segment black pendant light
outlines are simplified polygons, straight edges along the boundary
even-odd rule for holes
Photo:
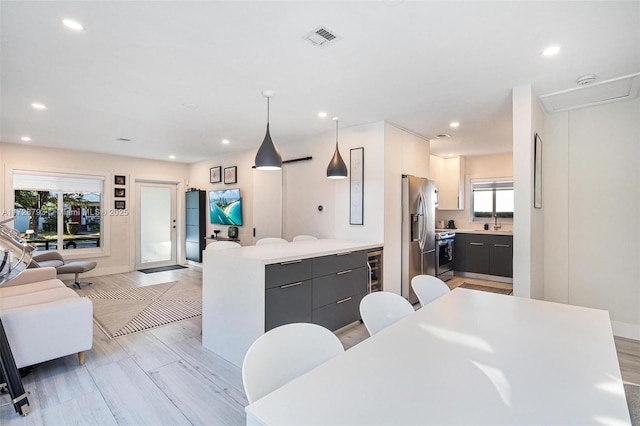
[[[255,165],[257,170],[279,170],[282,166],[282,159],[278,149],[272,141],[269,130],[269,98],[275,95],[273,91],[264,90],[263,94],[267,99],[267,128],[265,137],[255,157]]]
[[[338,146],[338,117],[334,117],[333,119],[336,123],[336,145],[334,154],[327,168],[327,177],[331,179],[342,179],[346,178],[348,174],[347,167],[340,154]]]

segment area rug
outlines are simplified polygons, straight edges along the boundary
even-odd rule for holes
[[[182,269],[186,268],[186,266],[178,265],[172,265],[168,266],[160,267],[141,269],[137,271],[147,274],[151,273],[162,272],[171,270]]]
[[[493,287],[474,284],[464,282],[463,284],[458,287],[463,288],[483,291],[502,294],[508,295],[512,294],[513,290],[512,289],[508,289]]]
[[[166,283],[94,294],[86,296],[93,301],[94,320],[101,330],[112,339],[162,326],[186,319],[202,316],[202,290],[200,286],[192,284],[176,282]]]

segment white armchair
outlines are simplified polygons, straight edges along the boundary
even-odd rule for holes
[[[81,297],[74,291],[66,287],[64,283],[56,278],[56,270],[52,267],[46,267],[26,270],[13,280],[0,287],[0,314],[5,331],[18,368],[77,353],[80,365],[84,363],[84,352],[91,349],[93,340],[93,304],[88,298]]]

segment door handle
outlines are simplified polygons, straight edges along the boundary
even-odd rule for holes
[[[336,275],[340,275],[347,274],[352,272],[352,270],[344,270],[346,271],[341,271],[336,273]]]
[[[468,243],[471,245],[478,246],[484,246],[484,243],[472,242]]]
[[[494,244],[495,247],[509,248],[510,246],[511,245],[499,244]]]
[[[281,289],[284,289],[301,285],[304,282],[297,282],[289,284],[280,286]]]

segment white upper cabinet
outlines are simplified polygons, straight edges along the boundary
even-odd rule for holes
[[[456,157],[443,159],[432,155],[431,160],[431,179],[435,181],[439,191],[439,210],[464,210],[465,180],[464,176],[465,170],[465,166],[464,157]]]

